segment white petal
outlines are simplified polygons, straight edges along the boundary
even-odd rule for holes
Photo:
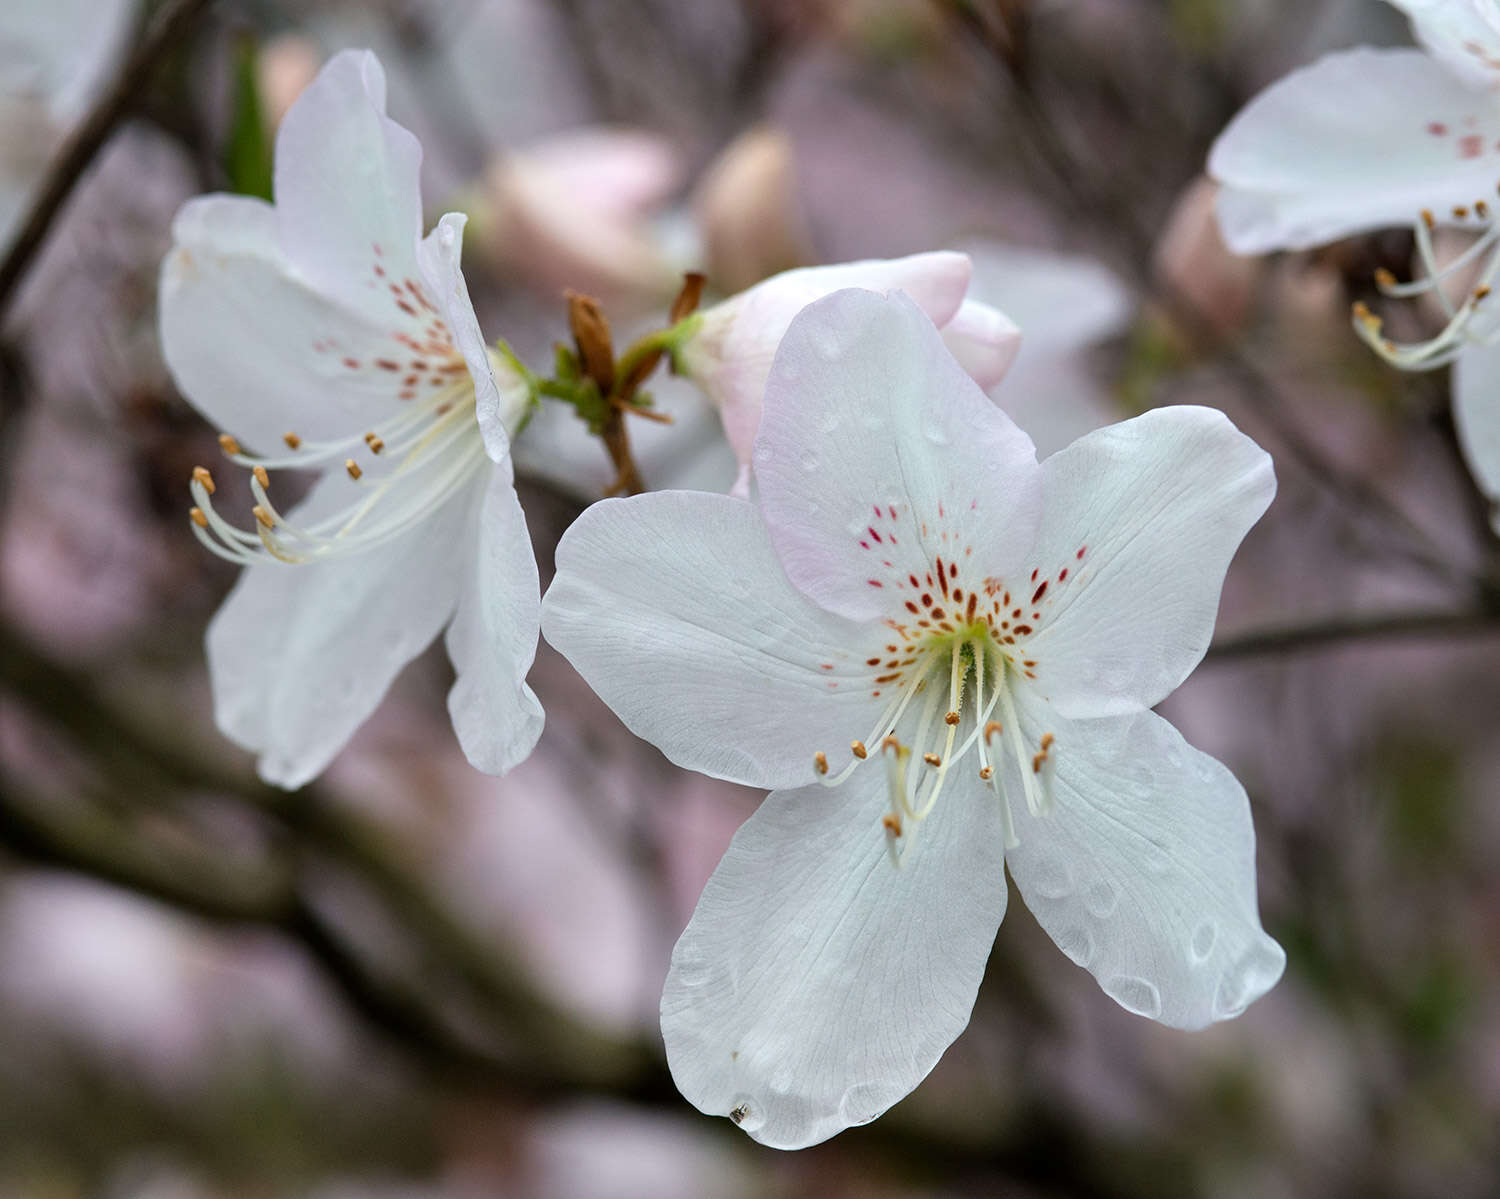
[[[212,194],[187,202],[173,221],[174,247],[163,263],[159,293],[160,329],[164,354],[180,391],[210,420],[255,450],[282,452],[281,436],[291,430],[308,440],[344,438],[399,411],[397,375],[375,363],[409,359],[412,351],[392,337],[391,328],[314,291],[287,261],[278,245],[274,209],[257,199]]]
[[[495,466],[473,517],[474,558],[465,561],[466,576],[461,580],[456,614],[446,633],[446,648],[459,676],[448,697],[448,707],[457,736],[471,765],[490,774],[504,774],[529,755],[542,731],[543,708],[525,681],[536,651],[540,617],[539,575],[508,458]]]
[[[1196,1028],[1236,1015],[1273,985],[1284,970],[1285,953],[1261,928],[1257,909],[1253,827],[1246,793],[1224,765],[1188,745],[1168,722],[1150,712],[1093,720],[1067,722],[1033,695],[1019,695],[1022,730],[1030,745],[1051,731],[1056,765],[1051,812],[1033,818],[1020,798],[1014,762],[1007,767],[1019,846],[1006,853],[1011,873],[1030,911],[1069,957],[1095,974],[1107,994],[1128,1009],[1175,1027]]]
[[[1236,548],[1275,495],[1272,459],[1217,410],[1185,406],[1162,408],[1091,433],[1043,462],[1046,507],[1031,562],[1050,591],[1037,605],[1043,615],[1037,634],[1026,644],[1027,656],[1037,661],[1038,688],[1071,717],[1121,714],[1153,706],[1178,686],[1201,659],[1209,644],[1224,576]]]
[[[458,586],[457,563],[474,493],[460,495],[405,534],[363,555],[300,566],[265,565],[247,568],[210,624],[206,640],[217,724],[227,737],[260,755],[259,770],[265,780],[291,789],[317,776],[376,707],[398,671],[434,639],[453,612]],[[351,502],[353,485],[340,473],[321,480],[307,501],[290,515],[294,523],[332,512]]]
[[[542,630],[629,728],[685,768],[758,787],[797,786],[813,780],[814,753],[823,752],[838,765],[848,760],[850,741],[869,737],[883,704],[870,696],[870,656],[878,655],[889,638],[882,627],[858,626],[819,609],[787,583],[754,506],[741,500],[695,492],[659,492],[592,505],[567,531],[557,549],[557,573],[543,603]]]
[[[737,833],[674,950],[662,1002],[662,1025],[669,1066],[682,1094],[707,1114],[732,1115],[755,1140],[779,1148],[801,1148],[873,1119],[915,1087],[966,1025],[1006,900],[999,810],[977,785],[953,788],[926,822],[899,871],[888,860],[880,821],[886,806],[884,774],[873,762],[840,787],[774,792]]]
[[[1452,72],[1471,86],[1478,88],[1493,88],[1500,85],[1500,12],[1496,11],[1494,0],[1389,0],[1410,16],[1415,37]]]
[[[1452,220],[1451,208],[1492,201],[1500,168],[1500,105],[1493,96],[1471,92],[1428,55],[1417,50],[1362,48],[1327,56],[1285,77],[1256,97],[1227,127],[1211,151],[1208,170],[1223,185],[1218,212],[1226,241],[1235,252],[1250,254],[1281,248],[1305,248],[1365,230],[1410,224],[1427,208],[1440,220]]]
[[[0,97],[33,97],[44,102],[55,122],[66,126],[79,118],[98,90],[129,36],[136,6],[129,0],[11,0],[0,15]]]
[[[704,334],[685,346],[683,361],[689,374],[721,408],[727,436],[742,462],[748,461],[760,421],[762,397],[773,359],[792,319],[809,303],[843,288],[863,288],[883,292],[903,290],[936,326],[946,325],[960,309],[970,277],[971,266],[966,256],[951,252],[931,252],[890,260],[867,260],[792,270],[779,274],[704,312]]]
[[[966,299],[953,319],[942,327],[943,341],[965,372],[986,390],[998,384],[1015,359],[1021,344],[1021,330],[1005,313],[986,304]]]
[[[1453,380],[1453,413],[1464,455],[1478,487],[1492,503],[1492,523],[1500,534],[1500,347],[1475,347],[1466,348],[1455,364]]]
[[[274,186],[281,241],[287,256],[318,290],[381,319],[387,319],[389,300],[385,285],[372,268],[382,263],[388,280],[399,284],[416,273],[415,250],[421,235],[420,146],[413,135],[385,115],[385,75],[377,58],[368,51],[346,50],[332,57],[284,117],[276,140]]]
[[[474,383],[476,398],[476,416],[491,460],[497,463],[508,461],[510,449],[508,430],[517,427],[529,401],[529,390],[524,380],[509,369],[500,377],[490,359],[460,267],[462,236],[467,218],[461,213],[446,213],[417,248],[418,265],[425,288],[439,308],[450,333],[464,359]]]
[[[893,615],[891,588],[869,585],[874,579],[929,573],[937,557],[962,558],[968,549],[981,556],[986,572],[1000,574],[1015,566],[1032,541],[1040,508],[1039,476],[1030,439],[993,405],[948,352],[932,322],[906,297],[850,289],[806,307],[788,329],[767,384],[764,416],[752,459],[763,511],[782,564],[794,584],[826,608],[858,620]]]

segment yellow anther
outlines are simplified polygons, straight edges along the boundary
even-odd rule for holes
[[[1040,748],[1045,755],[1055,741],[1055,736],[1050,732],[1043,735],[1040,742]]]
[[[1426,227],[1430,230],[1435,228],[1436,222],[1434,215],[1430,209],[1422,209],[1420,215],[1421,219]]]
[[[197,465],[192,472],[192,477],[194,481],[202,486],[208,495],[213,495],[217,489],[209,469]]]
[[[1040,752],[1034,755],[1032,764],[1034,773],[1040,773],[1043,764],[1047,758],[1047,754]]]
[[[1476,216],[1482,219],[1488,219],[1489,211],[1488,206],[1484,200],[1478,200],[1475,204],[1474,209]]]
[[[236,455],[242,452],[240,445],[232,435],[224,433],[219,435],[218,440],[221,450],[228,455]]]
[[[1476,302],[1483,300],[1490,294],[1492,289],[1489,285],[1480,285],[1474,289],[1472,298]]]
[[[982,767],[979,772],[979,777],[983,780],[989,781],[993,774],[993,768],[987,765]]]
[[[269,485],[269,475],[266,469],[260,465],[256,465],[253,469],[253,476],[263,489]]]
[[[274,527],[274,519],[270,512],[264,507],[260,505],[257,505],[252,508],[252,513],[257,521],[265,528],[269,530]]]
[[[378,455],[384,448],[384,441],[373,432],[369,432],[364,435],[364,439],[371,452]]]
[[[357,463],[351,457],[345,461],[345,468],[351,479],[356,480],[360,479],[363,472]]]
[[[928,752],[923,755],[923,759],[929,766],[936,767],[941,766],[941,757],[935,753]]]
[[[294,432],[289,431],[283,435],[283,440],[289,449],[295,450],[299,448],[302,443],[302,439]]]
[[[1457,219],[1465,219],[1468,215],[1468,209],[1464,206],[1454,206],[1452,210],[1453,216]]]
[[[814,765],[819,775],[827,775],[829,768],[829,764],[826,754],[821,751],[817,751],[814,756]]]
[[[208,524],[208,520],[206,515],[201,508],[195,506],[190,509],[190,517],[195,524],[202,528],[206,528]]]
[[[1394,274],[1387,268],[1382,267],[1376,269],[1374,273],[1375,282],[1382,288],[1389,288],[1397,285],[1397,280]]]
[[[899,816],[893,813],[886,813],[882,819],[882,824],[886,831],[896,837],[902,836],[902,824]]]
[[[893,735],[888,735],[882,740],[881,747],[882,751],[893,751],[899,754],[901,749],[899,740]]]
[[[945,723],[951,726],[959,724],[960,720],[960,716],[958,712],[954,711],[949,711],[945,716]]]
[[[851,742],[851,751],[857,759],[863,760],[867,758],[868,754],[867,748],[862,741],[856,739]]]
[[[989,744],[993,736],[1001,733],[1004,729],[1000,721],[991,721],[986,724],[983,735],[986,744]]]

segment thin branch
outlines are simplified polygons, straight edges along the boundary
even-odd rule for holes
[[[68,137],[58,153],[0,265],[0,318],[4,315],[18,285],[43,243],[76,183],[141,92],[161,59],[176,45],[212,0],[165,0],[111,84]]]
[[[1394,613],[1368,617],[1352,616],[1233,635],[1216,641],[1207,651],[1206,660],[1220,662],[1265,655],[1291,653],[1358,642],[1482,635],[1500,633],[1500,613],[1477,610],[1465,612],[1422,612]]]

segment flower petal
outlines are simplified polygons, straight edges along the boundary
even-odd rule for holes
[[[1218,211],[1226,242],[1238,253],[1253,254],[1280,248],[1307,248],[1364,230],[1410,225],[1427,208],[1440,220],[1463,224],[1451,214],[1456,205],[1469,211],[1477,200],[1492,200],[1500,165],[1500,108],[1492,98],[1469,90],[1428,55],[1417,50],[1361,48],[1325,57],[1289,75],[1259,94],[1229,125],[1212,148],[1208,171],[1224,185]]]
[[[682,1094],[707,1114],[729,1115],[757,1141],[777,1148],[803,1148],[877,1116],[917,1086],[965,1026],[1007,900],[998,809],[974,780],[948,794],[923,827],[899,870],[887,858],[880,818],[887,807],[884,773],[873,763],[839,787],[774,791],[736,834],[675,948],[662,1000],[662,1027],[670,1069]]]
[[[1453,389],[1453,413],[1464,455],[1478,487],[1492,503],[1492,524],[1500,534],[1500,347],[1473,346],[1465,349],[1454,366]]]
[[[1493,88],[1500,84],[1500,14],[1495,11],[1494,0],[1389,0],[1394,6],[1406,12],[1410,17],[1415,37],[1453,73],[1472,87]]]
[[[1053,809],[1041,817],[1032,816],[1018,797],[1017,764],[1008,762],[1008,787],[1019,845],[1006,854],[1012,875],[1029,909],[1072,961],[1090,970],[1111,997],[1129,1010],[1175,1027],[1196,1028],[1237,1015],[1278,980],[1286,963],[1283,950],[1262,929],[1257,910],[1253,828],[1246,794],[1227,767],[1188,745],[1170,724],[1150,711],[1095,720],[1067,721],[1034,695],[1021,695],[1019,714],[1025,739],[1033,745],[1047,732],[1054,733]]]
[[[402,535],[362,555],[299,566],[266,565],[246,568],[209,626],[207,644],[216,720],[224,735],[260,755],[259,772],[268,782],[293,789],[320,773],[377,705],[397,673],[434,639],[453,612],[458,586],[456,563],[474,492],[466,492]],[[348,505],[356,494],[350,481],[340,474],[325,476],[291,518],[305,523]]]
[[[557,573],[543,603],[542,630],[629,728],[685,768],[757,787],[797,786],[812,781],[814,753],[845,759],[850,740],[868,737],[883,705],[871,695],[867,656],[879,653],[886,638],[882,627],[861,627],[819,609],[786,582],[755,507],[741,500],[695,492],[658,492],[592,505],[567,531],[557,549]]]
[[[946,325],[960,309],[972,270],[966,255],[944,251],[912,255],[894,260],[868,260],[790,270],[774,276],[703,313],[703,333],[684,347],[682,361],[686,371],[721,408],[726,433],[740,460],[747,463],[758,429],[767,377],[778,348],[793,318],[808,304],[843,288],[863,288],[883,292],[903,290],[936,326]]]
[[[542,731],[543,708],[525,681],[535,655],[540,621],[540,599],[538,571],[524,516],[513,485],[510,461],[506,458],[491,471],[483,497],[472,518],[477,555],[460,585],[457,610],[446,634],[446,648],[459,676],[448,696],[448,707],[458,739],[472,766],[491,774],[504,774],[529,755]]]
[[[462,236],[467,217],[459,213],[445,214],[418,247],[417,258],[424,285],[439,308],[453,340],[463,357],[475,387],[477,420],[492,462],[508,462],[510,447],[508,428],[515,428],[530,397],[526,381],[512,370],[499,378],[487,351],[460,266]]]
[[[873,572],[923,575],[938,555],[983,551],[985,570],[998,574],[1017,564],[1034,535],[1042,498],[1032,442],[985,395],[948,352],[931,320],[906,296],[849,289],[806,307],[788,329],[767,384],[764,415],[752,458],[762,509],[781,563],[794,584],[824,607],[856,620],[890,615],[891,591],[867,585]]]
[[[1117,715],[1153,706],[1177,687],[1200,660],[1209,645],[1225,571],[1242,538],[1269,505],[1276,488],[1271,458],[1216,410],[1184,406],[1159,409],[1089,434],[1043,462],[1046,507],[1032,560],[1043,577],[1071,574],[1042,605],[1042,624],[1025,647],[1037,670],[1037,687],[1070,717]]]
[[[400,410],[393,374],[375,364],[410,352],[391,338],[389,328],[320,295],[289,265],[277,243],[274,209],[256,199],[212,194],[191,200],[179,212],[173,224],[174,247],[163,263],[160,288],[160,330],[164,355],[181,392],[204,416],[258,452],[280,452],[282,434],[293,430],[308,441],[348,437],[352,425],[375,425]]]
[[[380,320],[390,319],[386,284],[372,269],[382,263],[388,279],[398,284],[416,273],[415,250],[421,235],[420,146],[413,134],[385,115],[385,75],[377,58],[369,51],[346,50],[332,57],[289,110],[280,127],[275,150],[274,187],[280,240],[288,258],[316,289]]]
[[[999,383],[1015,359],[1021,344],[1021,330],[1004,312],[985,304],[966,300],[952,319],[942,327],[943,341],[963,369],[983,389],[987,390]]]

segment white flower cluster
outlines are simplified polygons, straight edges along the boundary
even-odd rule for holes
[[[336,55],[286,115],[276,143],[275,202],[203,196],[181,210],[161,279],[161,340],[181,392],[218,427],[228,460],[248,473],[252,504],[238,516],[210,469],[194,472],[192,529],[207,548],[245,568],[207,635],[216,714],[225,735],[257,753],[264,778],[294,788],[320,772],[373,710],[398,671],[441,632],[458,675],[448,705],[463,750],[478,769],[503,773],[528,755],[542,731],[542,709],[526,681],[541,630],[633,730],[683,767],[771,791],[733,841],[675,950],[661,1010],[669,1063],[684,1095],[771,1146],[805,1146],[875,1117],[917,1085],[966,1024],[1007,899],[1006,869],[1053,940],[1127,1010],[1185,1029],[1235,1016],[1278,980],[1285,955],[1259,924],[1250,805],[1235,778],[1151,711],[1204,657],[1229,561],[1276,491],[1270,458],[1215,410],[1172,406],[1095,432],[1039,462],[1033,442],[991,398],[1021,344],[1017,326],[973,294],[970,258],[950,252],[787,271],[683,320],[670,347],[673,363],[717,405],[740,472],[731,494],[668,490],[593,504],[564,536],[545,600],[513,479],[512,452],[547,387],[502,344],[485,343],[459,266],[464,217],[449,213],[423,236],[417,140],[386,115],[384,73],[369,52]],[[298,504],[280,501],[281,470],[313,470],[320,478]],[[1279,179],[1267,211],[1295,208]]]

